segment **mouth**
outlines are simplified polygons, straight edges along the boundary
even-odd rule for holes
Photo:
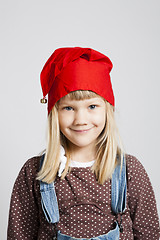
[[[79,133],[85,133],[91,130],[92,128],[93,127],[86,129],[70,129],[73,131]]]

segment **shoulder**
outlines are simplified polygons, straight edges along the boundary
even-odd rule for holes
[[[33,157],[28,159],[25,163],[22,168],[26,168],[27,169],[28,168],[34,171],[38,170],[38,169],[40,166],[40,161],[42,156],[35,156]]]
[[[39,181],[35,178],[37,178],[37,174],[39,170],[40,166],[40,164],[41,156],[36,156],[27,160],[24,164],[19,172],[14,184],[12,192],[12,198],[16,196],[20,196],[25,194],[25,195],[29,194],[30,196],[34,194],[32,193],[37,193],[38,195],[39,187]]]
[[[136,173],[138,174],[142,174],[146,173],[146,171],[144,167],[140,161],[134,156],[127,154],[125,155],[126,161],[126,166],[128,174],[132,174]]]
[[[32,180],[35,179],[40,168],[40,161],[42,156],[35,156],[31,158],[26,161],[22,167],[19,173],[18,178],[27,178],[31,180],[32,178]]]
[[[145,185],[150,185],[151,183],[148,175],[144,167],[140,161],[134,156],[128,154],[127,153],[125,157],[126,159],[126,164],[127,174],[128,184],[131,186],[136,184],[137,186],[142,188]]]

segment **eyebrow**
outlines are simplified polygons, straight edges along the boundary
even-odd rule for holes
[[[68,98],[69,99],[64,99],[59,102],[59,104],[65,104],[68,103],[66,104],[73,102],[73,101],[76,102],[88,100],[86,101],[90,102],[99,101],[100,100],[101,101],[103,99],[99,98],[94,98],[79,100],[72,100]],[[63,102],[64,102],[65,103],[63,103]]]

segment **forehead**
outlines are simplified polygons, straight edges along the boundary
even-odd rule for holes
[[[105,100],[104,102],[103,98],[99,97],[95,97],[87,99],[76,100],[70,99],[70,97],[66,95],[66,96],[60,99],[58,105],[67,104],[104,104]]]

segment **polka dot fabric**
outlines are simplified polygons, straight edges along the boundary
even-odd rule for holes
[[[115,218],[111,212],[110,205],[111,201],[110,196],[110,191],[111,187],[109,181],[102,185],[97,184],[94,175],[90,170],[90,168],[73,168],[70,174],[63,180],[57,179],[55,185],[58,201],[60,213],[60,221],[58,227],[63,234],[69,235],[73,237],[82,238],[89,238],[106,233],[109,229],[113,228],[114,220]]]
[[[8,240],[39,239],[51,240],[56,234],[56,228],[60,230],[62,233],[79,238],[89,238],[104,234],[114,228],[114,223],[116,217],[111,210],[111,182],[107,181],[104,185],[97,184],[94,174],[91,172],[89,167],[85,168],[72,168],[72,170],[63,181],[57,176],[55,183],[55,187],[59,206],[60,218],[58,225],[48,223],[43,213],[41,206],[41,200],[39,188],[39,182],[35,178],[39,169],[40,157],[34,157],[26,162],[19,174],[14,186],[11,199],[7,238]],[[126,210],[122,216],[123,231],[120,235],[120,239],[126,240],[139,239],[144,240],[159,239],[159,224],[154,193],[150,181],[146,172],[142,165],[135,157],[126,154],[127,170],[127,206]],[[120,221],[119,216],[118,217],[118,221]]]

